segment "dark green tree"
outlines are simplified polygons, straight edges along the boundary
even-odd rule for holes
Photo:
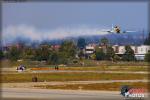
[[[79,38],[77,43],[77,47],[80,49],[81,49],[85,48],[86,44],[86,42],[84,38]]]
[[[121,59],[118,55],[114,55],[113,60],[115,62],[122,60]]]
[[[83,50],[80,50],[78,54],[78,55],[80,59],[84,57],[84,53]]]
[[[75,42],[69,41],[64,41],[61,45],[60,50],[59,48],[59,52],[61,52],[64,57],[67,58],[74,58],[75,57],[77,48],[76,47],[74,43]]]
[[[105,45],[104,46],[108,45],[109,41],[106,37],[102,38],[100,41],[101,45]]]
[[[40,61],[42,60],[42,58],[40,54],[41,53],[41,49],[40,48],[36,48],[34,54],[34,59]]]
[[[150,45],[150,33],[149,33],[147,38],[145,39],[144,44],[146,45]]]
[[[105,36],[104,39],[103,37],[100,41],[100,44],[102,47],[103,52],[106,53],[107,52],[107,48],[109,41]]]
[[[145,61],[150,62],[150,50],[146,53],[145,57]]]
[[[113,60],[114,56],[115,56],[115,52],[113,48],[111,47],[107,47],[106,58],[106,60]]]
[[[17,46],[12,46],[12,47],[8,53],[8,58],[11,60],[15,61],[21,58],[22,56],[22,50],[16,47]]]
[[[55,64],[53,65],[59,64],[59,58],[60,60],[58,52],[53,52],[49,57],[48,62],[51,64]]]
[[[41,61],[42,60],[46,60],[46,62],[49,58],[50,52],[51,52],[48,46],[41,46],[35,50],[35,59]]]
[[[95,51],[96,59],[97,60],[104,60],[105,58],[105,54],[102,49],[98,48],[97,47]]]
[[[134,50],[128,45],[126,45],[125,48],[125,52],[122,58],[124,61],[135,61],[135,59]]]
[[[0,50],[0,58],[1,60],[4,56],[4,54],[2,50]]]
[[[35,51],[36,50],[30,47],[25,47],[23,51],[23,58],[26,59],[30,59],[30,60],[34,58]]]

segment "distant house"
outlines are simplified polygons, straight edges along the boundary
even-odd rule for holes
[[[146,45],[142,45],[140,46],[131,46],[131,47],[134,51],[136,59],[139,60],[144,60],[145,54],[150,50],[150,46]],[[117,55],[121,55],[125,53],[125,46],[123,46],[113,45],[112,47]]]
[[[53,45],[51,46],[52,50],[54,50],[58,51],[61,46],[59,45]]]
[[[90,44],[86,46],[85,49],[85,53],[89,55],[89,54],[93,54],[95,50],[95,46],[91,44]]]
[[[149,49],[150,51],[150,46],[146,45],[142,45],[138,47],[137,48],[137,52],[135,52],[135,56],[137,59],[138,60],[144,60],[145,54],[148,53]]]

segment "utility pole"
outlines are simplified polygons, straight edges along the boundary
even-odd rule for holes
[[[143,28],[142,33],[142,41],[144,45],[145,36],[144,31],[144,30]]]

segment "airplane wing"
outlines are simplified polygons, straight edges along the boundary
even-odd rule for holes
[[[100,30],[96,32],[99,34],[111,34],[113,32],[106,30]]]
[[[135,31],[125,31],[128,32],[137,32]]]
[[[136,32],[138,31],[125,31],[122,33],[127,33]]]
[[[103,32],[112,32],[110,31],[100,31]]]
[[[101,30],[101,32],[105,32],[112,33],[111,30]]]

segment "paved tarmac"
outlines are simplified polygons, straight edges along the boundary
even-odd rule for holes
[[[121,96],[119,91],[91,91],[75,90],[55,90],[51,89],[53,90],[41,89],[36,89],[20,88],[4,88],[2,89],[1,90],[2,96],[1,100],[124,100],[127,99],[122,96],[122,94]],[[148,97],[147,99],[143,99],[145,100],[149,100]]]

